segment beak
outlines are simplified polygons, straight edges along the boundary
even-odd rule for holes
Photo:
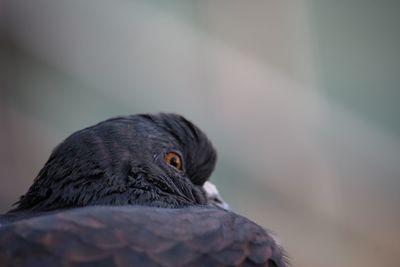
[[[207,204],[210,206],[218,207],[227,210],[231,210],[230,206],[226,203],[220,195],[216,186],[212,183],[208,181],[206,181],[203,186],[204,191],[205,189],[207,200]]]

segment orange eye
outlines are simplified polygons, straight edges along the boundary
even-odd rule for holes
[[[182,170],[182,161],[180,155],[174,152],[167,152],[164,158],[165,162],[179,170]]]

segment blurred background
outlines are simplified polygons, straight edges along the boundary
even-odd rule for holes
[[[0,8],[0,211],[5,212],[27,189],[55,146],[74,131],[116,115],[165,111],[183,114],[203,129],[209,136],[219,152],[218,168],[211,178],[236,211],[275,231],[291,256],[293,265],[298,267],[371,266],[400,266],[400,107],[398,103],[400,98],[400,1],[347,0],[343,1],[293,0],[240,1],[234,0],[204,1],[123,1],[62,1],[40,0],[35,1],[1,0]]]

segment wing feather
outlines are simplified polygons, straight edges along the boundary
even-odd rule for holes
[[[146,207],[125,207],[90,207],[60,211],[55,213],[47,214],[3,224],[0,228],[0,261],[3,266],[156,266],[164,267],[189,266],[285,266],[282,251],[271,236],[261,227],[247,219],[229,211],[211,208],[200,208],[166,209]]]

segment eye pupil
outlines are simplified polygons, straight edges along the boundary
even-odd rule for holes
[[[177,162],[177,157],[172,157],[170,161],[170,164],[174,166],[175,167],[177,167],[178,163]]]

